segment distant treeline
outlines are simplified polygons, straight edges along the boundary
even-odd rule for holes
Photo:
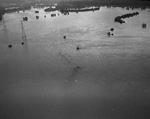
[[[73,8],[82,8],[88,6],[104,6],[123,7],[140,8],[144,9],[148,7],[150,7],[150,2],[147,0],[142,1],[144,0],[0,0],[0,20],[2,20],[2,16],[4,13],[13,12],[19,10],[24,10],[29,9],[36,4],[51,5],[55,3],[57,3],[59,4],[59,8],[61,9],[70,8],[68,7]],[[16,10],[5,10],[6,7],[18,7],[18,9]]]
[[[28,3],[41,2],[52,3],[57,2],[61,3],[59,2],[93,2],[100,3],[105,4],[103,3],[112,4],[122,4],[120,3],[125,4],[131,4],[132,2],[132,4],[136,2],[138,2],[142,4],[145,4],[145,2],[150,2],[149,0],[0,0],[0,3],[5,2],[6,3],[10,3],[23,4]]]
[[[119,24],[125,23],[125,21],[121,19],[129,18],[134,16],[139,15],[139,12],[135,12],[133,13],[129,13],[119,16],[116,17],[114,21],[117,22],[121,23]]]

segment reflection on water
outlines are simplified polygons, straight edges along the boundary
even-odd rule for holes
[[[93,7],[94,5],[81,6],[78,8],[69,5],[70,6],[67,10],[60,6],[61,10],[66,10],[65,14],[59,10],[46,12],[44,10],[51,7],[48,6],[40,8],[35,6],[28,10],[10,13],[6,13],[4,16],[6,26],[3,28],[3,22],[0,22],[0,85],[0,111],[0,118],[13,119],[34,119],[32,118],[40,119],[42,118],[47,119],[55,118],[54,119],[109,119],[142,119],[140,118],[149,119],[149,111],[150,105],[149,101],[150,97],[149,79],[150,63],[150,33],[150,25],[148,8],[144,10],[136,8],[137,9],[132,9],[125,7],[100,7]],[[125,24],[120,24],[113,21],[116,17],[135,12],[139,12],[139,15],[125,19]],[[8,48],[8,44],[13,44],[12,49]],[[28,17],[28,21],[22,21],[24,17]],[[51,6],[52,10],[58,7]],[[143,28],[143,24],[147,24],[145,28]],[[39,19],[35,19],[37,15]],[[96,11],[92,10],[96,8]]]

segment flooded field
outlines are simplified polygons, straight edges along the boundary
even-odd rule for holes
[[[72,8],[69,12],[52,11],[48,12],[43,11],[48,7],[42,8],[32,8],[30,10],[8,13],[3,16],[3,21],[0,21],[0,118],[3,119],[149,119],[150,101],[150,38],[150,9],[135,9],[116,7],[107,7],[103,6],[95,10],[87,10],[83,9],[76,13]],[[136,12],[140,13],[132,17],[123,19],[126,22],[121,24],[114,21],[116,17]],[[27,17],[27,21],[21,21],[26,17]]]

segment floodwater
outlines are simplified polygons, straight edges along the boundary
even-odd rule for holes
[[[4,16],[6,28],[5,30],[1,21],[0,24],[0,118],[3,119],[149,119],[150,101],[150,35],[150,14],[148,9],[143,10],[141,9],[127,9],[119,7],[100,7],[100,10],[96,11],[81,12],[77,13],[73,12],[68,15],[62,15],[59,11],[51,12],[44,12],[44,9],[33,9],[22,12],[7,13]],[[132,13],[134,12],[139,12],[139,15],[125,19],[126,23],[122,24],[114,22],[115,17],[128,13]],[[23,21],[23,26],[27,39],[23,40],[22,37],[21,21],[23,17],[28,17],[28,21]],[[107,36],[108,31],[114,34],[113,36]],[[147,24],[146,28],[142,28],[143,23]],[[56,13],[56,17],[51,17],[52,13]],[[8,44],[12,44],[12,48],[8,48]],[[109,30],[114,27],[114,31]],[[39,14],[34,13],[38,10]],[[39,19],[35,18],[39,15]],[[24,41],[24,45],[20,44]],[[79,50],[75,49],[79,46]]]

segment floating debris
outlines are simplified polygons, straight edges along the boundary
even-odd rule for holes
[[[112,31],[114,31],[114,28],[109,29]]]
[[[77,71],[82,69],[83,68],[79,66],[75,66],[77,67],[74,67],[74,71]]]
[[[23,45],[24,45],[24,42],[20,43]]]
[[[110,30],[111,32],[108,32],[107,31],[107,36],[109,36],[109,37],[114,35],[115,34],[111,33],[112,32],[114,31],[114,28],[111,28]]]
[[[7,48],[12,48],[12,44],[11,44],[7,46],[9,47]]]
[[[23,21],[28,21],[28,19],[29,18],[25,17],[24,16]]]
[[[142,25],[142,28],[146,28],[147,26],[144,22]]]
[[[112,34],[109,32],[106,34],[109,36]]]
[[[66,39],[66,36],[62,37],[65,39]]]
[[[35,13],[39,13],[39,11],[35,11]]]
[[[64,15],[69,15],[69,12],[63,12]]]
[[[46,15],[43,16],[46,18]]]
[[[51,14],[51,17],[55,17],[57,15],[55,14]]]
[[[110,32],[108,32],[107,35],[109,36],[113,36],[114,34]]]
[[[80,50],[80,48],[81,47],[77,46],[76,50]]]
[[[36,16],[36,19],[39,19],[39,16]]]

